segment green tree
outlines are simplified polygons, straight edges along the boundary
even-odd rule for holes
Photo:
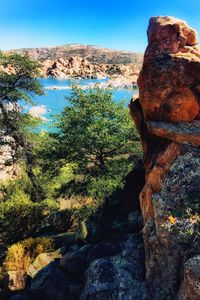
[[[26,167],[26,171],[32,182],[33,192],[32,190],[33,198],[36,200],[40,188],[32,168],[34,164],[34,157],[32,153],[32,145],[30,137],[30,129],[34,126],[35,122],[30,115],[24,113],[21,107],[20,103],[32,103],[32,96],[44,94],[41,86],[36,77],[39,75],[37,62],[30,59],[27,55],[11,54],[6,54],[0,53],[0,91],[1,129],[4,135],[8,135],[13,137],[17,147],[20,151],[18,151],[24,158]],[[20,157],[16,156],[16,160]]]
[[[59,118],[57,125],[58,129],[57,138],[59,141],[59,152],[61,158],[65,158],[68,162],[76,164],[76,173],[82,184],[82,189],[88,192],[88,188],[95,193],[99,189],[103,191],[102,196],[113,190],[129,170],[129,166],[133,164],[133,160],[138,154],[138,142],[139,140],[129,114],[129,110],[125,106],[124,101],[116,102],[113,98],[112,92],[99,89],[90,90],[86,92],[75,87],[71,96],[67,98],[69,104],[65,108]]]

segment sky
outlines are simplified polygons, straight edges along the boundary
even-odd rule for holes
[[[61,45],[71,43],[78,43],[90,45],[95,45],[122,50],[128,50],[142,53],[145,49],[147,42],[146,32],[150,16],[166,15],[170,15],[187,21],[190,26],[195,28],[200,33],[200,0],[100,0],[53,0],[0,0],[0,49],[4,50],[10,49]]]

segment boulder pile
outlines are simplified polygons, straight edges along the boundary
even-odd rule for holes
[[[100,79],[108,77],[116,79],[122,77],[127,82],[136,83],[138,76],[140,70],[138,66],[133,64],[126,65],[118,64],[93,64],[86,59],[76,56],[77,57],[62,58],[58,58],[54,60],[45,60],[41,62],[39,66],[41,73],[41,77],[50,77],[64,79],[76,78],[89,79]]]

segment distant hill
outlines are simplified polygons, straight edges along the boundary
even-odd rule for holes
[[[67,58],[75,56],[78,56],[82,58],[86,58],[90,63],[97,64],[128,64],[132,63],[136,65],[141,65],[144,54],[127,51],[120,51],[101,47],[89,45],[75,44],[68,44],[61,46],[46,47],[40,48],[25,48],[13,50],[8,52],[27,53],[31,57],[37,60],[43,61],[48,59],[53,60],[60,58]]]

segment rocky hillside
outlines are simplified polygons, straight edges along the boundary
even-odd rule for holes
[[[84,78],[88,79],[108,77],[113,78],[122,76],[122,81],[128,84],[136,84],[139,72],[141,68],[143,59],[143,55],[139,53],[121,51],[113,50],[105,48],[75,44],[61,46],[42,48],[36,48],[20,49],[9,51],[7,53],[18,53],[23,54],[27,53],[32,58],[39,61],[40,68],[42,77],[50,77],[66,79],[69,78]],[[11,72],[12,68],[7,71]]]
[[[94,46],[89,45],[73,44],[67,44],[67,45],[51,47],[37,48],[26,48],[13,50],[12,52],[23,53],[27,53],[33,58],[40,61],[49,60],[55,60],[58,58],[62,58],[66,59],[77,56],[83,58],[87,59],[90,63],[95,64],[128,64],[132,63],[137,64],[142,64],[143,55],[141,53],[137,53],[126,51],[121,51],[115,50]]]
[[[119,78],[120,76],[123,78],[127,78],[126,82],[136,83],[140,69],[138,66],[132,65],[121,65],[97,64],[99,65],[92,64],[87,60],[83,58],[77,57],[71,57],[67,59],[61,58],[54,60],[46,60],[40,63],[41,76],[46,77],[62,78],[64,79],[69,77],[76,78],[100,78],[108,77],[115,78]]]
[[[200,107],[200,50],[197,44],[197,33],[184,22],[171,17],[152,17],[150,21],[148,31],[148,46],[145,53],[143,66],[138,80],[139,90],[139,99],[131,102],[131,112],[140,133],[145,155],[146,183],[140,195],[140,202],[144,223],[143,233],[146,255],[146,278],[150,289],[151,299],[166,300],[164,299],[195,300],[200,299],[200,243],[199,239],[200,209],[199,199],[200,187],[200,119],[199,115]]]

